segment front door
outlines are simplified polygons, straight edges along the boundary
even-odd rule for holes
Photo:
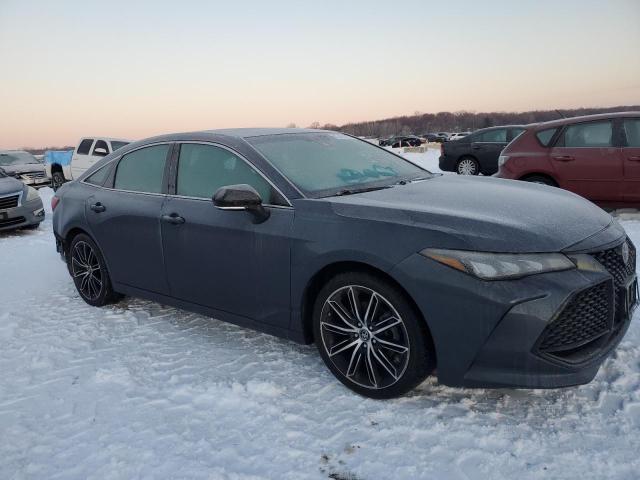
[[[624,168],[624,176],[623,189],[625,202],[631,202],[640,207],[640,118],[634,118],[632,119],[626,119],[622,122],[625,141],[621,150],[621,155]]]
[[[80,143],[73,154],[71,164],[71,170],[72,178],[76,179],[89,168],[89,162],[91,150],[94,143],[94,139],[84,138]]]
[[[116,167],[112,188],[98,188],[86,203],[85,210],[94,238],[100,239],[99,246],[105,258],[111,278],[114,283],[166,295],[169,293],[164,267],[160,221],[161,211],[166,198],[164,185],[165,165],[171,144],[161,144],[133,151],[123,156]]]
[[[293,220],[293,210],[271,184],[246,161],[230,150],[221,146],[184,143],[180,148],[176,171],[175,192],[162,207],[162,231],[168,281],[172,297],[217,310],[284,328],[288,327],[290,307],[290,250],[289,235]],[[235,184],[249,184],[259,192],[271,216],[262,223],[254,223],[251,214],[245,211],[222,210],[215,207],[211,199],[217,188]]]
[[[614,145],[613,122],[605,120],[575,124],[567,126],[556,144],[550,151],[550,160],[563,187],[593,201],[608,202],[622,201],[623,164],[618,149]]]

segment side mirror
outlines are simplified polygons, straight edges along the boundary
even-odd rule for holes
[[[98,147],[93,150],[93,155],[96,156],[100,156],[102,157],[107,155],[108,153],[106,149],[104,148]]]
[[[220,209],[225,210],[245,210],[252,214],[254,223],[261,223],[268,219],[270,215],[269,211],[264,208],[260,195],[254,188],[247,184],[239,184],[221,187],[215,193],[212,199],[215,206]]]

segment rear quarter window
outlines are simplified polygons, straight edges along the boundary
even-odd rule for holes
[[[549,129],[541,130],[536,133],[536,137],[542,146],[547,147],[549,146],[552,139],[556,132],[557,132],[558,128],[551,128]]]

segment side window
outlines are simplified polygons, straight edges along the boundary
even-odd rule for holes
[[[226,149],[210,145],[194,144],[182,144],[180,150],[177,177],[176,193],[179,195],[210,199],[220,187],[237,184],[247,184],[256,189],[265,204],[282,205],[286,204],[282,198],[264,178],[252,167],[245,161]]]
[[[523,128],[515,128],[511,129],[511,138],[512,140],[516,138],[524,132],[526,130]]]
[[[162,189],[166,159],[170,146],[166,144],[143,148],[134,151],[122,157],[117,167],[114,184],[115,189],[125,190],[138,192],[161,193]]]
[[[507,130],[505,129],[490,130],[492,131],[483,132],[480,136],[479,141],[481,142],[502,143],[506,143],[507,139]]]
[[[623,125],[626,138],[626,147],[640,147],[640,119],[625,119]]]
[[[109,148],[107,144],[104,140],[97,140],[93,148],[92,152],[92,156],[97,156],[101,157],[105,156],[109,154]]]
[[[581,124],[569,125],[565,130],[561,146],[573,148],[588,147],[605,147],[612,146],[612,134],[613,130],[611,121],[600,121]]]
[[[557,128],[552,128],[548,129],[542,130],[536,133],[536,136],[541,145],[545,147],[549,146],[550,143],[557,130]]]
[[[93,144],[93,139],[83,139],[77,149],[77,154],[84,155],[88,155],[92,144]]]
[[[84,181],[91,184],[96,185],[102,186],[106,180],[110,173],[111,169],[111,165],[107,163],[107,165],[101,168],[97,171],[85,179]]]

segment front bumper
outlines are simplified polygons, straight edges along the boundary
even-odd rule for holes
[[[611,328],[599,341],[581,346],[568,354],[550,354],[540,348],[549,326],[559,319],[574,297],[599,285],[605,285],[614,292],[614,280],[608,272],[592,272],[573,270],[535,275],[517,280],[488,282],[479,280],[415,254],[397,265],[392,273],[408,290],[422,312],[433,337],[437,360],[438,380],[445,385],[463,387],[555,388],[587,383],[593,379],[602,363],[621,340],[628,329],[630,318],[618,318],[614,325],[614,303],[611,295]],[[584,315],[580,314],[576,320],[578,331]]]
[[[39,198],[8,209],[0,210],[0,231],[10,230],[37,225],[45,219],[45,214],[42,202]]]

